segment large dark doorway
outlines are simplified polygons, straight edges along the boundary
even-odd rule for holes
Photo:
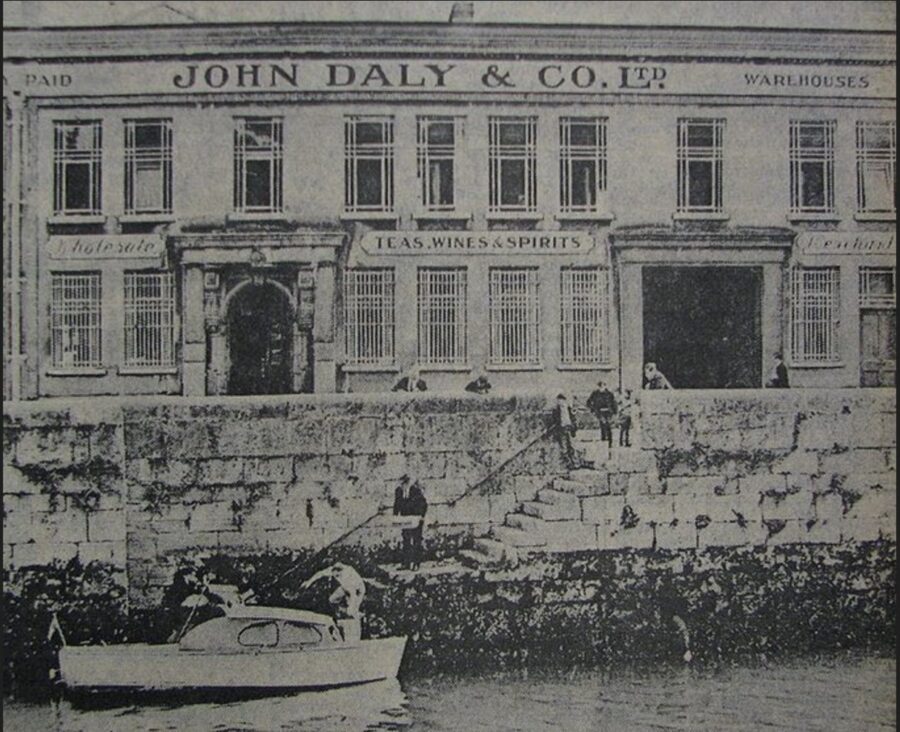
[[[670,267],[652,266],[643,268],[643,308],[644,362],[654,361],[675,388],[755,388],[761,386],[761,309],[762,269],[758,267]]]
[[[245,287],[235,295],[228,312],[228,329],[230,364],[228,394],[275,394],[291,392],[292,335],[292,310],[287,296],[272,284],[252,284]]]

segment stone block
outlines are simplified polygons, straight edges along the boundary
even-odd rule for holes
[[[769,529],[766,528],[767,537],[765,541],[766,545],[777,545],[801,543],[804,541],[806,534],[806,521],[796,520],[785,520],[783,528],[776,533],[769,533]],[[764,522],[763,526],[766,526]]]
[[[115,542],[109,541],[89,541],[80,543],[77,551],[79,560],[84,564],[94,561],[107,562],[112,562],[114,557],[114,552]]]
[[[217,485],[240,484],[244,482],[244,463],[241,458],[216,459],[200,460],[197,465],[197,482],[206,485]]]
[[[749,522],[759,522],[762,520],[761,495],[756,493],[744,493],[742,492],[732,497],[732,510],[737,512],[741,515],[743,519]]]
[[[103,510],[88,514],[87,520],[88,524],[87,532],[88,542],[125,541],[127,532],[126,525],[126,515],[124,510],[114,511]]]
[[[289,457],[263,458],[256,457],[244,459],[243,478],[248,482],[260,482],[271,483],[290,482],[294,476],[293,458]]]
[[[838,524],[844,515],[843,502],[840,496],[835,493],[815,493],[813,501],[814,512],[816,520],[820,522],[829,522],[833,524]]]
[[[786,456],[777,460],[773,463],[771,468],[773,474],[810,475],[818,473],[818,453],[811,451],[798,450],[792,452]]]
[[[629,476],[627,473],[609,474],[609,492],[614,495],[624,495],[627,493],[629,484]]]
[[[581,499],[581,521],[591,524],[604,524],[613,522],[618,525],[625,503],[624,496],[597,496],[585,497]]]
[[[821,454],[819,460],[819,472],[824,473],[830,472],[847,474],[864,473],[875,473],[887,470],[887,461],[883,450],[865,448],[867,449],[852,449],[834,454]]]
[[[489,495],[489,518],[491,522],[502,522],[506,514],[513,512],[518,504],[514,495],[504,493],[502,494]]]
[[[18,501],[16,505],[8,506],[5,498],[4,503],[4,514],[2,522],[3,534],[3,541],[7,543],[19,543],[26,542],[34,538],[34,532],[32,524],[32,513],[29,502]]]
[[[4,463],[3,467],[2,480],[3,484],[2,488],[4,496],[8,494],[37,494],[41,492],[42,488],[40,485],[29,480],[21,470],[10,464]]]
[[[742,494],[763,494],[771,491],[782,492],[786,492],[787,480],[785,475],[781,474],[758,474],[739,478],[739,492]]]
[[[234,512],[230,501],[216,501],[199,505],[193,507],[190,516],[190,532],[231,530],[235,527],[234,520]]]
[[[87,540],[87,518],[83,511],[70,509],[64,512],[33,514],[33,536],[38,543],[52,544],[57,543],[77,543]]]
[[[765,535],[760,524],[755,522],[742,526],[737,521],[714,521],[704,528],[697,530],[698,543],[699,547],[722,547],[752,545],[762,543]]]
[[[845,542],[849,541],[862,542],[875,541],[882,537],[883,529],[886,522],[876,519],[844,519],[841,523],[841,539]]]
[[[74,446],[79,442],[83,443],[83,449],[87,450],[87,436],[72,428],[48,428],[27,429],[20,431],[15,448],[15,462],[22,465],[33,464],[48,464],[65,465],[72,464],[74,457]]]
[[[764,520],[775,519],[788,520],[792,519],[801,520],[809,520],[815,517],[815,509],[813,503],[812,494],[809,490],[792,494],[788,493],[775,496],[769,495],[764,495],[761,504],[762,515]]]
[[[77,555],[77,544],[72,542],[29,542],[12,545],[12,555],[11,566],[18,568],[30,566],[47,566],[57,562],[66,562]]]
[[[586,524],[579,521],[560,521],[558,522],[546,522],[538,533],[539,537],[543,540],[547,551],[558,552],[591,550],[597,548],[597,528],[592,524]]]
[[[883,489],[879,490],[869,489],[850,507],[846,515],[846,519],[853,520],[869,520],[892,519],[896,514],[896,491]]]
[[[628,529],[623,528],[617,524],[606,528],[598,527],[598,546],[608,550],[631,549],[648,549],[653,546],[654,538],[654,529],[649,523],[641,522],[635,527]]]
[[[680,522],[686,522],[693,523],[698,515],[703,515],[706,509],[706,495],[687,494],[681,493],[673,496],[673,506],[674,516]]]
[[[673,523],[661,524],[655,527],[656,545],[657,549],[670,549],[693,548],[697,547],[697,531],[694,523],[683,521],[679,521],[673,525]]]
[[[821,414],[808,415],[810,416],[800,422],[797,443],[798,448],[805,450],[810,449],[815,450],[832,447],[836,441],[843,440],[842,436],[847,434],[846,430],[841,428],[841,421],[833,415]]]
[[[532,500],[536,497],[538,491],[550,482],[547,477],[542,475],[515,475],[513,481],[515,494],[517,501]]]
[[[669,523],[674,519],[674,496],[660,495],[648,496],[629,496],[627,502],[641,521],[654,522],[658,524]]]
[[[809,521],[805,523],[806,533],[803,539],[805,543],[838,544],[841,540],[841,523],[840,519],[829,519],[817,519],[813,521]]]

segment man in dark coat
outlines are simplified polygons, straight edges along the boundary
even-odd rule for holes
[[[558,394],[556,407],[554,411],[554,427],[561,446],[566,464],[570,470],[579,467],[572,440],[577,430],[577,426],[567,399],[564,394]]]
[[[413,365],[407,373],[395,385],[392,390],[395,391],[404,391],[408,392],[423,391],[427,391],[427,384],[421,377],[420,371],[416,365]]]
[[[612,437],[611,422],[617,411],[617,406],[615,396],[605,385],[603,381],[600,381],[596,390],[592,392],[587,401],[587,406],[597,419],[599,424],[601,435],[601,439],[607,442],[611,448],[612,444]]]
[[[404,567],[408,569],[418,569],[421,561],[424,518],[427,512],[427,501],[418,481],[412,482],[408,474],[400,478],[400,483],[395,492],[393,511],[395,516],[412,517],[418,517],[415,527],[401,529],[402,539],[402,554]]]
[[[783,360],[781,352],[774,355],[774,363],[770,378],[766,385],[771,388],[789,388],[789,383],[788,370]]]

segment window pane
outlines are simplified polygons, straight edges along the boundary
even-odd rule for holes
[[[66,124],[63,133],[63,149],[67,151],[91,151],[94,147],[93,126],[88,124],[82,125],[74,125]]]
[[[714,141],[713,126],[708,124],[701,124],[693,122],[688,125],[687,134],[687,144],[691,147],[713,147]]]
[[[864,210],[871,211],[891,211],[895,205],[893,191],[894,191],[892,173],[893,166],[886,162],[880,162],[868,161],[861,167],[861,175],[862,199],[864,203]]]
[[[248,160],[246,164],[246,204],[247,208],[260,207],[270,208],[272,204],[271,177],[270,173],[271,167],[271,161],[265,160]]]
[[[801,198],[803,206],[813,208],[825,207],[826,203],[825,192],[825,180],[824,163],[818,162],[801,162],[800,166],[801,176]]]
[[[153,161],[139,161],[135,164],[134,175],[134,210],[160,210],[164,208],[162,197],[163,189],[163,171],[161,162]]]
[[[689,190],[688,204],[692,207],[711,207],[713,203],[713,165],[711,161],[689,161],[688,166]]]
[[[91,165],[87,163],[67,163],[65,167],[64,190],[64,209],[68,211],[80,211],[91,210],[91,180],[90,171]]]
[[[595,206],[597,196],[596,165],[593,160],[573,160],[571,165],[572,175],[571,206],[591,207]]]
[[[500,160],[501,205],[517,206],[525,204],[525,160]]]
[[[364,144],[381,143],[385,142],[384,135],[384,125],[380,122],[374,122],[358,121],[355,126],[355,142],[358,144]]]
[[[597,137],[598,127],[595,123],[582,123],[572,122],[570,125],[570,144],[576,146],[584,146],[593,147],[599,144]]]
[[[526,141],[526,125],[523,123],[501,123],[499,126],[499,141],[501,145],[523,145]]]
[[[442,122],[435,122],[433,121],[428,124],[427,141],[430,144],[435,144],[450,145],[454,144],[454,125],[452,121]]]
[[[162,147],[162,125],[158,123],[152,124],[136,124],[134,127],[134,145],[138,148],[158,148]]]
[[[801,125],[799,133],[799,142],[801,147],[806,148],[824,148],[826,143],[826,130],[824,125],[815,124],[811,125]]]
[[[273,146],[272,125],[271,121],[251,121],[247,120],[243,132],[243,144],[249,148],[260,148],[267,149]]]
[[[358,187],[357,204],[363,206],[379,206],[383,203],[382,170],[382,160],[362,159],[357,161],[357,183]]]

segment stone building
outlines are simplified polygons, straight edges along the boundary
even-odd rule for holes
[[[459,390],[480,370],[500,389],[586,390],[599,380],[640,387],[643,363],[655,360],[676,388],[758,388],[766,384],[775,354],[783,351],[793,386],[893,386],[895,376],[895,33],[696,28],[460,24],[282,24],[4,30],[4,399],[110,394],[235,394],[387,390],[415,363],[433,390]]]

